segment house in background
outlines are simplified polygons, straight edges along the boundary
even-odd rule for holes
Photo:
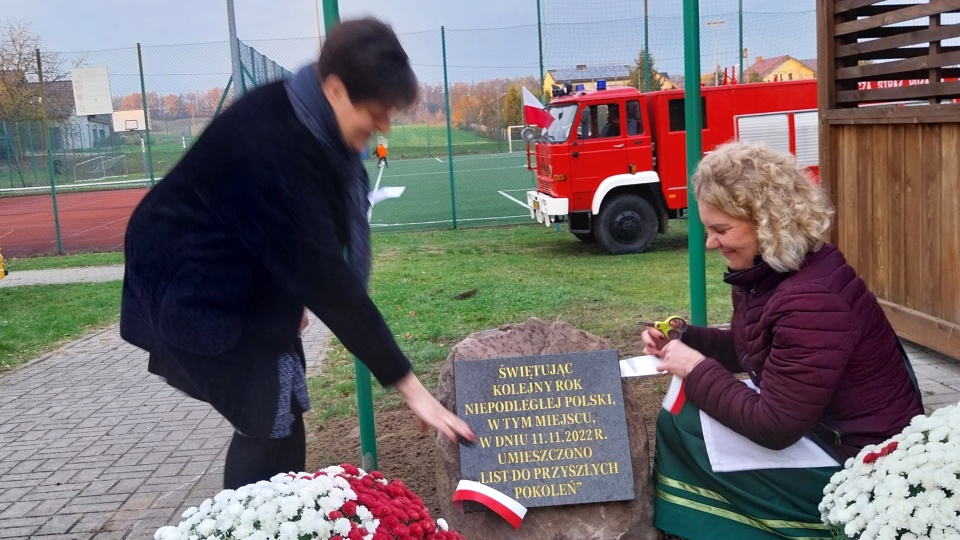
[[[44,93],[47,98],[47,115],[50,125],[51,146],[53,150],[80,150],[96,148],[107,143],[113,134],[112,120],[110,115],[103,115],[77,116],[72,81],[48,81],[44,85]],[[39,83],[28,83],[35,87],[39,94]]]
[[[544,79],[544,93],[548,96],[552,95],[552,88],[566,83],[571,84],[574,88],[579,84],[583,84],[585,90],[596,90],[596,81],[605,80],[608,88],[629,86],[630,80],[631,67],[626,65],[607,65],[589,66],[581,64],[573,68],[552,69],[546,72]],[[666,74],[658,72],[653,75],[660,81],[664,90],[677,88]]]
[[[50,127],[51,150],[80,150],[96,148],[109,140],[113,133],[111,115],[77,116],[72,81],[45,81],[43,88],[46,100],[45,107],[47,120]],[[40,93],[40,86],[38,82],[32,82],[22,71],[6,70],[0,72],[0,94],[4,104],[0,108],[0,120],[7,122],[29,123],[34,124],[40,122],[40,113],[38,97]],[[41,137],[40,132],[34,132],[34,137]],[[18,139],[30,136],[19,134]]]
[[[744,82],[767,82],[812,79],[816,78],[816,59],[804,60],[798,60],[788,55],[783,55],[766,59],[760,56],[756,57],[756,62],[744,71]]]

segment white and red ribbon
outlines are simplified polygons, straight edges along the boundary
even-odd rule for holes
[[[504,493],[478,482],[461,479],[453,496],[454,505],[462,511],[462,501],[471,501],[480,503],[499,515],[514,527],[518,529],[527,511],[526,507]]]
[[[684,380],[674,374],[662,404],[663,408],[672,414],[677,415],[683,407],[686,399],[685,394],[685,384]]]

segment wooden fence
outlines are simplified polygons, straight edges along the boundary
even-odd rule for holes
[[[943,24],[944,14],[960,12],[960,0],[936,0],[912,4],[881,4],[876,0],[818,0],[818,69],[821,119],[820,140],[820,174],[837,208],[835,241],[880,301],[900,336],[960,359],[960,105],[956,101],[960,96],[960,24]]]

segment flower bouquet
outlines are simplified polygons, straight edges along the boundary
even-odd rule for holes
[[[335,540],[391,540],[396,539],[463,540],[462,536],[448,528],[444,520],[433,520],[419,497],[414,494],[399,480],[388,481],[378,472],[367,473],[349,464],[324,468],[314,474],[278,474],[270,479],[233,490],[225,490],[184,513],[184,520],[178,525],[159,528],[154,540],[246,539],[255,540],[279,539],[284,540],[330,539]]]
[[[855,458],[848,459],[843,470],[835,474],[824,490],[825,495],[819,506],[823,522],[833,527],[837,538],[902,540],[960,538],[960,406],[951,406],[935,411],[930,417],[916,416],[902,433],[879,445],[866,446]]]

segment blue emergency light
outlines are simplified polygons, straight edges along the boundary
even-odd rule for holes
[[[596,86],[597,90],[605,90],[606,88],[606,80],[600,79],[601,80],[597,80]]]
[[[581,83],[576,85],[576,90],[577,92],[581,92],[585,91],[585,87],[584,84]]]

